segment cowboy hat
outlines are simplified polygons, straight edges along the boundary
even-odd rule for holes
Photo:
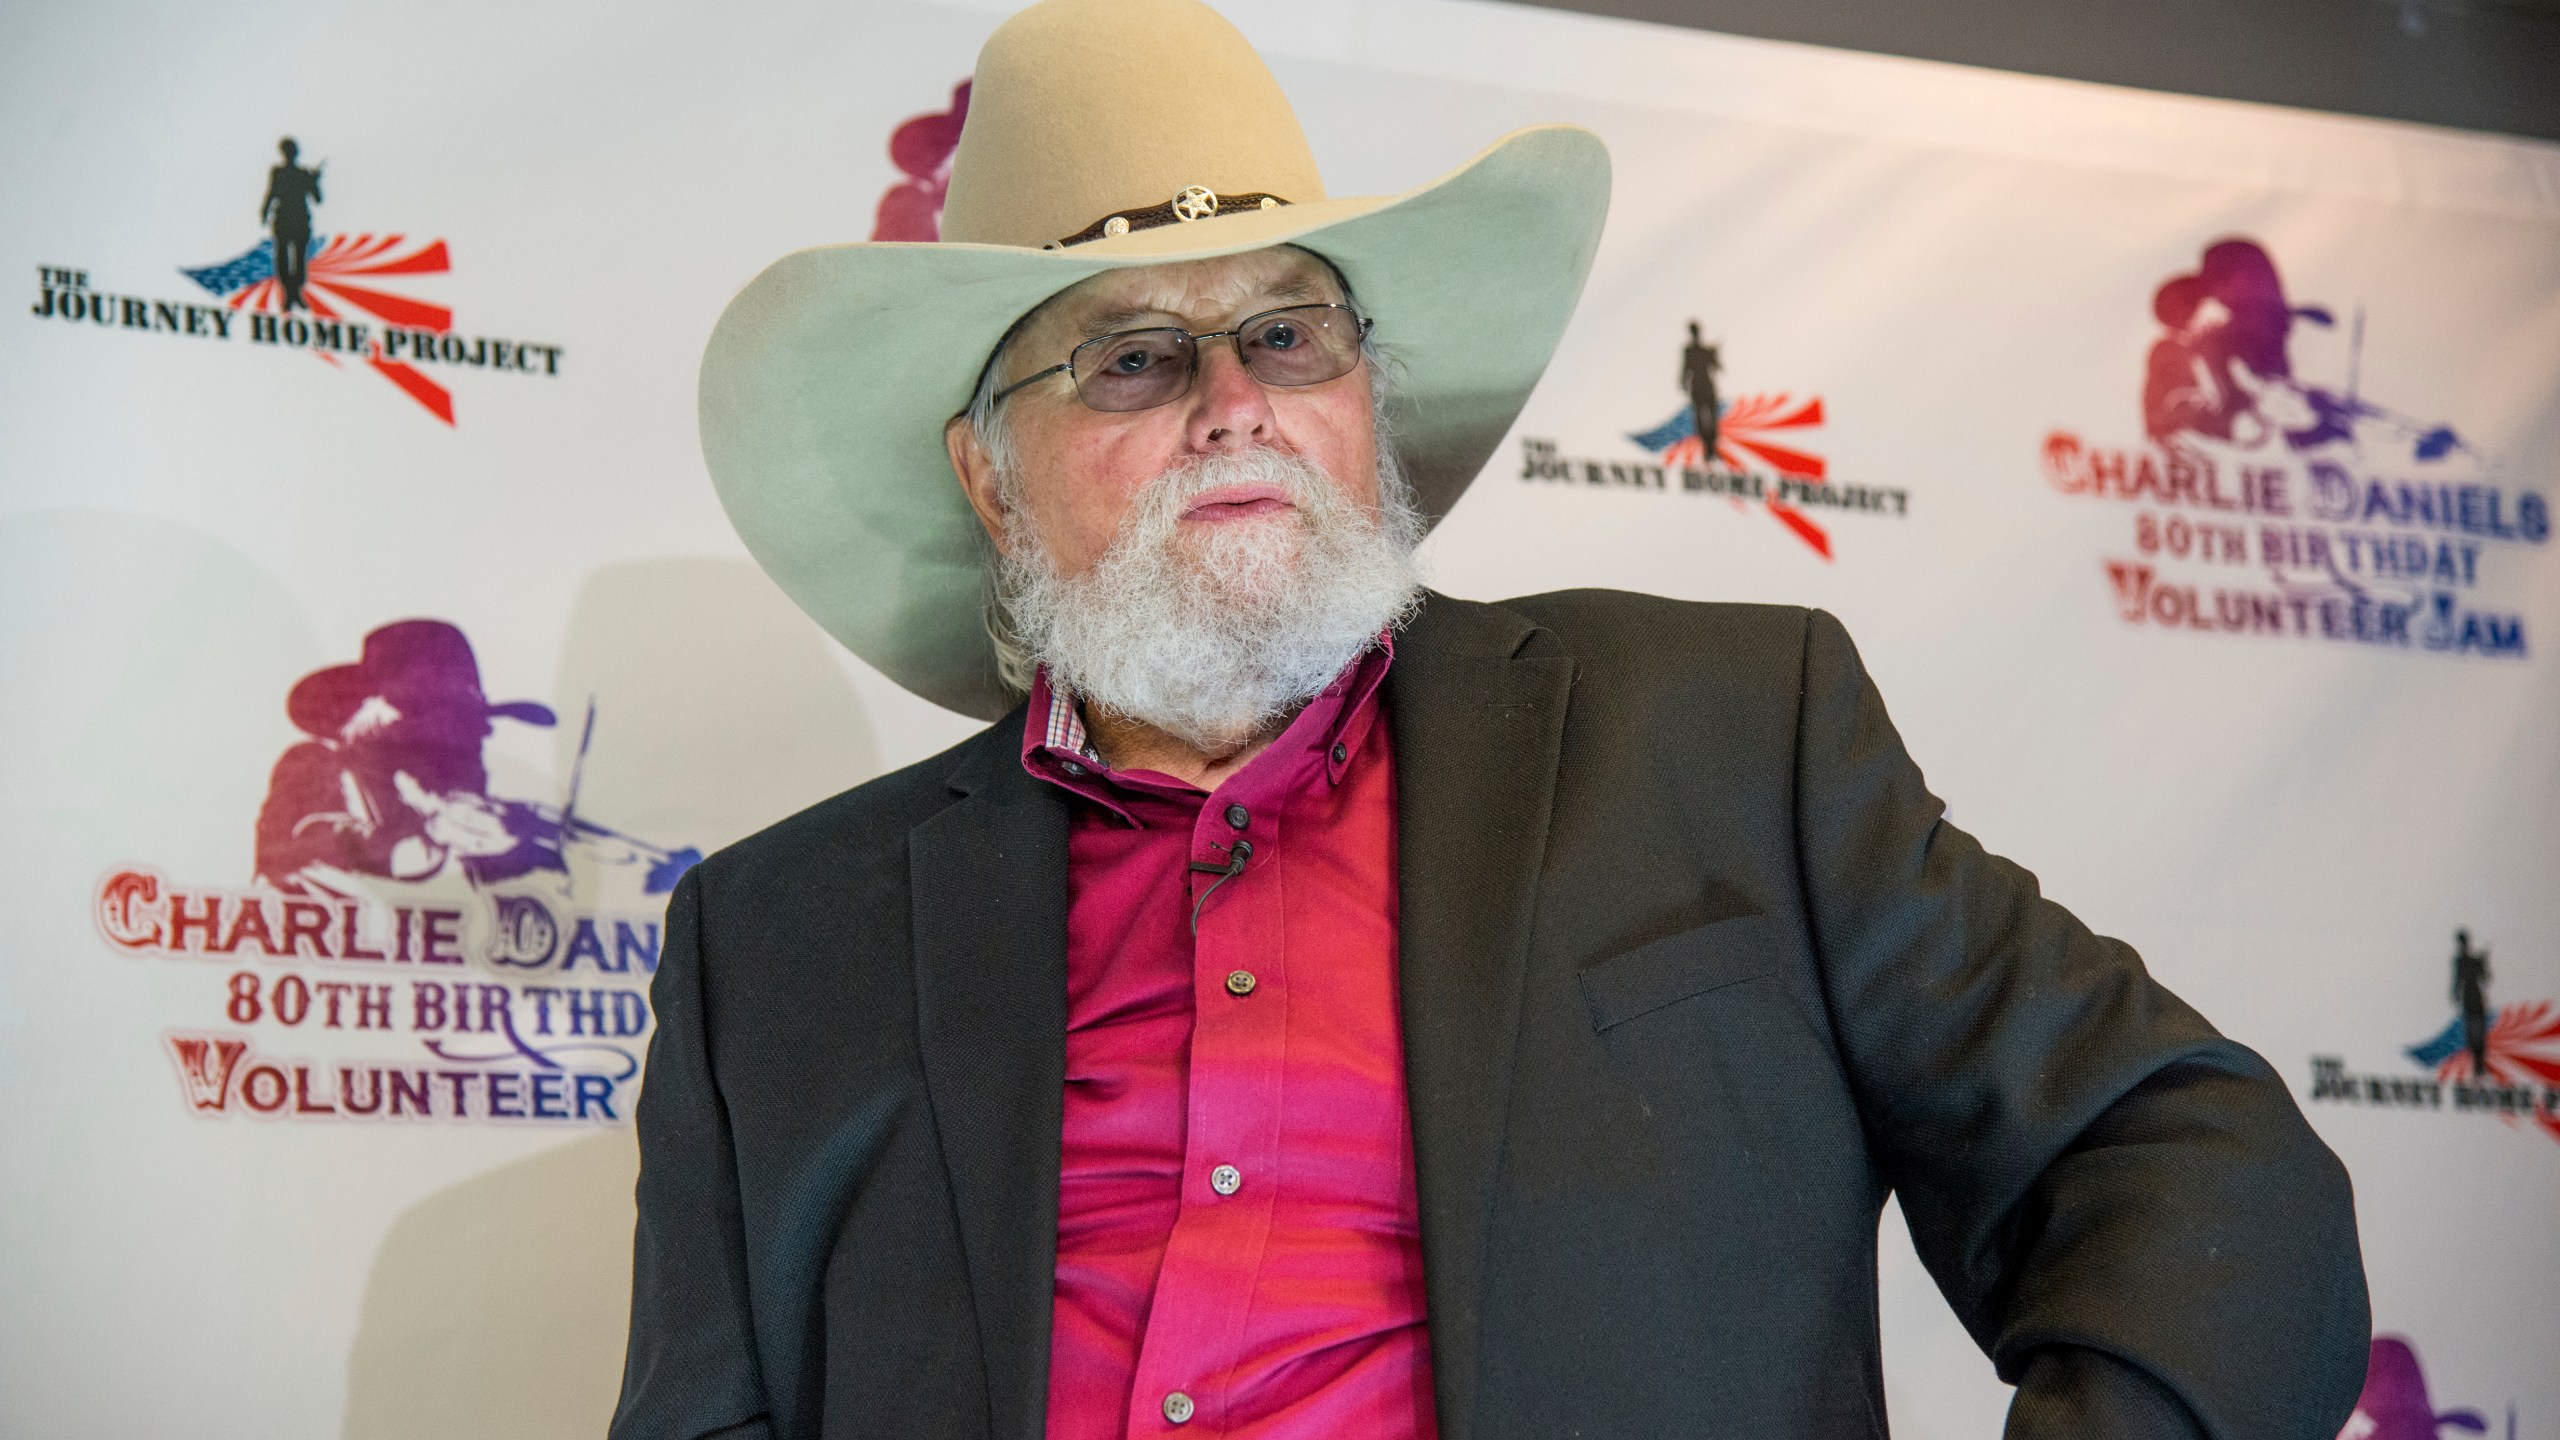
[[[451,712],[506,718],[545,728],[556,724],[556,715],[548,706],[532,701],[489,702],[483,692],[473,650],[463,632],[445,621],[418,619],[389,623],[366,634],[358,662],[328,667],[301,678],[288,695],[287,714],[300,729],[319,738],[337,738],[368,700],[380,698],[399,716]]]
[[[1598,137],[1572,126],[1515,131],[1441,179],[1395,196],[1329,199],[1290,103],[1240,32],[1198,0],[1044,0],[1001,25],[980,52],[937,243],[857,243],[802,250],[771,265],[727,306],[706,348],[698,401],[705,461],[725,509],[750,552],[789,596],[847,646],[914,694],[990,720],[1012,706],[983,627],[983,534],[950,471],[941,426],[966,407],[991,351],[1020,317],[1079,280],[1116,268],[1167,264],[1293,243],[1320,254],[1344,277],[1398,374],[1389,431],[1423,514],[1436,523],[1493,453],[1548,362],[1583,285],[1606,212],[1609,162]]]

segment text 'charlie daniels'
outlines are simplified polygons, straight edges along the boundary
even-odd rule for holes
[[[562,346],[389,326],[376,328],[361,322],[258,312],[235,312],[228,307],[111,294],[90,290],[86,271],[40,265],[40,298],[29,308],[34,317],[227,341],[233,337],[235,319],[249,322],[242,332],[251,342],[380,359],[558,375]]]

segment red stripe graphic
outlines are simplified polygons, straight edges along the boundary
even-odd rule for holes
[[[344,274],[379,275],[444,273],[451,269],[445,241],[436,240],[423,250],[377,264],[348,263],[335,268],[335,273]],[[314,269],[317,274],[320,268],[315,265]]]
[[[1827,461],[1822,457],[1769,438],[1769,432],[1814,428],[1824,423],[1823,401],[1817,396],[1799,400],[1784,392],[1738,396],[1723,410],[1718,426],[1716,460],[1731,471],[1751,471],[1755,460],[1783,478],[1819,484],[1827,480]],[[1793,505],[1771,498],[1766,506],[1794,535],[1827,562],[1833,557],[1826,529]],[[1662,455],[1666,464],[1675,468],[1699,466],[1705,450],[1701,438],[1694,435],[1673,443]]]
[[[1772,500],[1767,503],[1770,511],[1813,550],[1828,562],[1832,558],[1827,532],[1797,509],[1781,501]]]
[[[450,329],[452,312],[447,308],[337,281],[324,281],[315,275],[307,288],[324,291],[390,322],[442,333]]]
[[[1765,441],[1739,436],[1719,437],[1730,442],[1719,446],[1720,453],[1730,455],[1730,447],[1736,446],[1762,459],[1781,474],[1794,478],[1820,481],[1827,478],[1826,462],[1820,457]]]
[[[449,426],[455,424],[450,394],[440,385],[406,363],[375,358],[368,361],[372,366]]]
[[[302,299],[317,320],[344,320],[344,309],[358,311],[392,325],[446,334],[454,328],[451,308],[378,289],[374,285],[350,283],[349,277],[447,274],[452,267],[446,242],[436,238],[407,253],[399,253],[407,237],[398,233],[333,235],[309,256]],[[408,363],[383,360],[379,342],[372,346],[366,362],[447,426],[455,423],[450,391]],[[281,286],[271,277],[247,286],[227,301],[231,309],[277,315],[280,325]],[[340,357],[322,348],[310,352],[334,367]]]

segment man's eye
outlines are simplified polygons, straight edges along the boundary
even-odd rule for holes
[[[1296,325],[1281,322],[1267,327],[1258,338],[1258,343],[1266,348],[1278,350],[1293,349],[1303,342]]]
[[[1133,348],[1119,353],[1108,362],[1110,368],[1116,373],[1127,375],[1141,373],[1154,363],[1155,357],[1146,350]]]

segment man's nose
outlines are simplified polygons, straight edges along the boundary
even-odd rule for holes
[[[1202,345],[1191,394],[1187,433],[1190,448],[1197,452],[1235,451],[1271,444],[1274,440],[1274,417],[1265,388],[1242,363],[1233,344],[1224,337]]]

